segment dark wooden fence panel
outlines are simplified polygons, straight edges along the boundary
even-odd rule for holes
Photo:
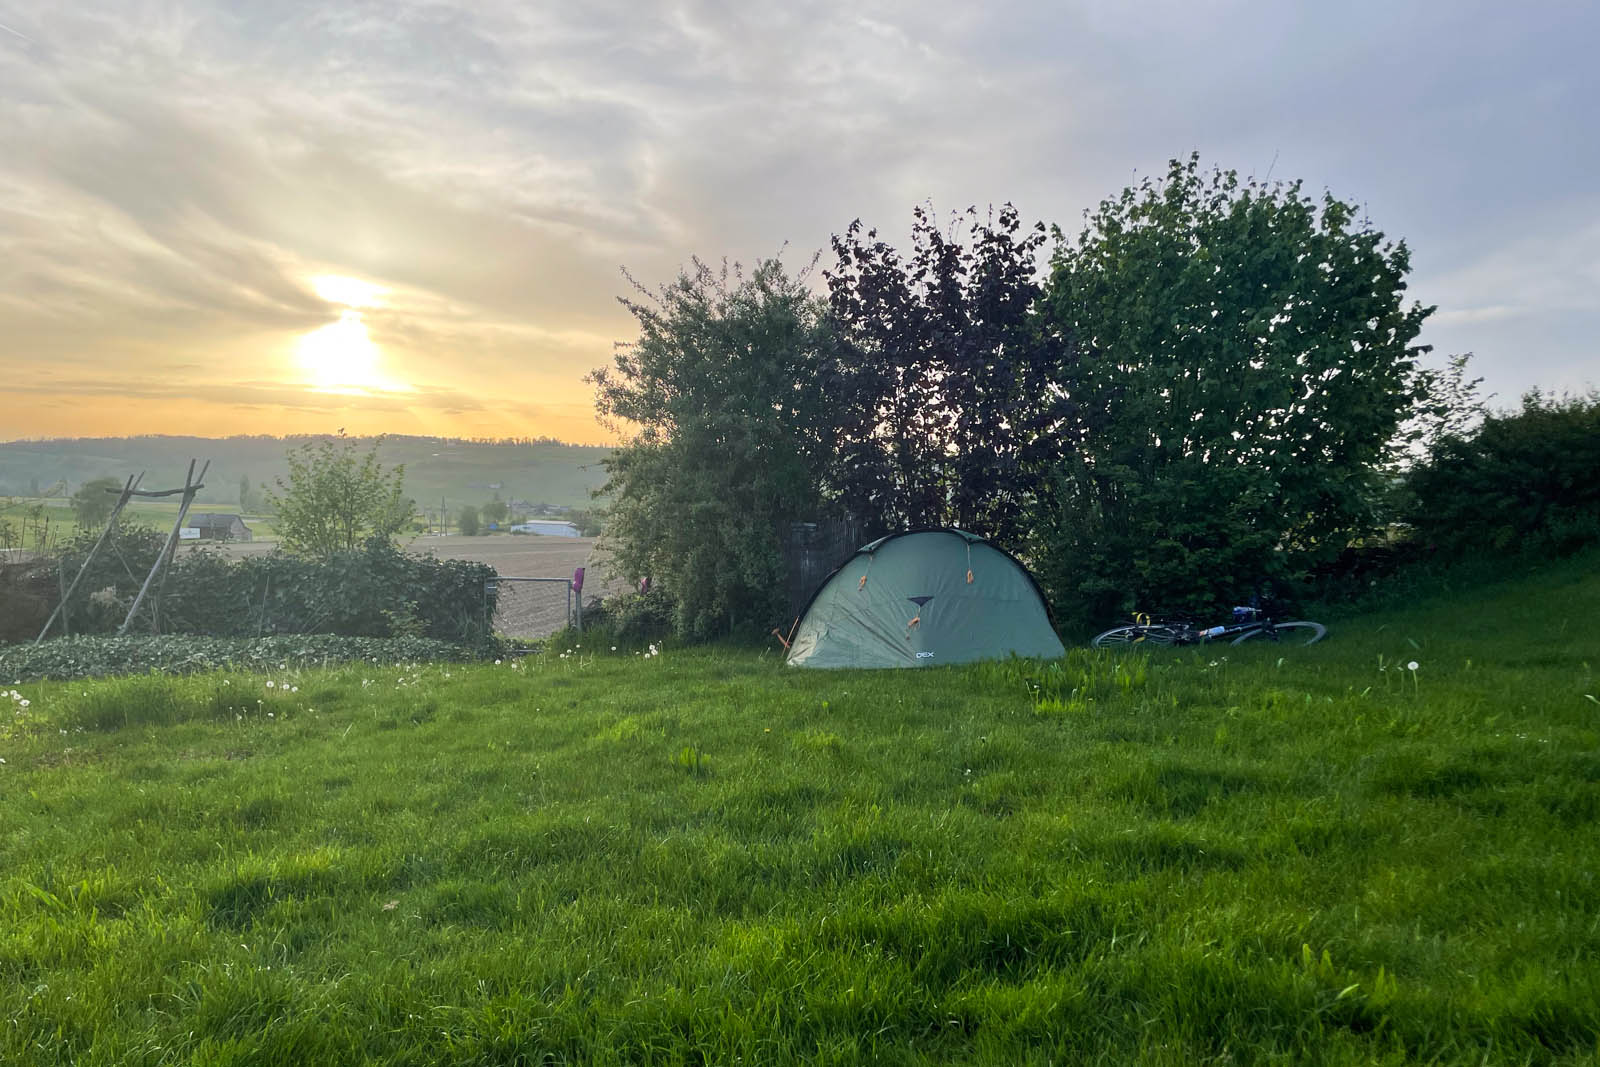
[[[871,538],[861,523],[846,519],[830,519],[813,522],[794,522],[789,525],[785,542],[785,554],[788,576],[788,618],[791,624],[800,614],[825,578]]]

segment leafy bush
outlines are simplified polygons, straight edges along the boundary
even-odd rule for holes
[[[341,430],[336,438],[307,441],[287,453],[288,481],[276,479],[276,490],[268,493],[284,548],[290,553],[324,559],[340,552],[351,552],[375,537],[387,541],[410,523],[414,504],[403,497],[404,465],[385,469],[376,456],[382,437],[373,441],[365,454],[357,454],[357,442]]]
[[[0,650],[0,677],[10,684],[39,680],[61,680],[147,672],[188,673],[219,669],[262,670],[362,661],[391,664],[443,660],[459,661],[476,658],[480,650],[428,638],[371,638],[330,635],[302,635],[244,639],[200,638],[189,636],[76,636]]]
[[[665,590],[653,589],[645,593],[625,593],[612,597],[595,607],[586,607],[584,618],[585,632],[594,635],[602,635],[619,643],[631,646],[660,640],[672,634],[676,608],[674,600]]]
[[[1173,162],[1164,181],[1149,181],[1101,204],[1076,242],[1057,247],[1044,306],[1049,322],[1077,345],[1058,385],[1076,403],[1076,421],[1066,427],[1077,443],[1040,494],[1033,559],[1063,621],[1077,627],[1133,609],[1210,612],[1268,582],[1283,587],[1372,527],[1391,441],[1438,380],[1418,369],[1415,340],[1430,309],[1404,301],[1409,251],[1361,222],[1356,205],[1305,195],[1299,186],[1240,181],[1233,172],[1201,173],[1194,158]]]
[[[825,310],[801,280],[788,277],[777,260],[767,260],[747,278],[734,267],[719,274],[701,264],[655,294],[641,289],[641,300],[624,302],[639,322],[640,340],[618,350],[614,366],[590,374],[601,420],[627,421],[641,430],[603,461],[608,477],[602,492],[613,499],[607,515],[606,538],[618,574],[632,580],[648,577],[673,592],[675,632],[698,639],[764,631],[784,614],[785,566],[778,532],[794,515],[818,514],[820,474],[834,454],[828,428],[833,407],[824,384],[832,341]]]
[[[1600,541],[1600,391],[1580,397],[1548,397],[1536,390],[1524,396],[1520,411],[1490,415],[1474,433],[1444,437],[1428,460],[1413,471],[1407,481],[1412,499],[1407,516],[1418,540],[1454,557],[1474,552],[1520,550],[1568,554]]]
[[[227,637],[320,633],[367,637],[417,636],[452,642],[486,641],[486,620],[492,616],[493,598],[484,587],[496,572],[486,564],[401,553],[384,537],[373,537],[362,549],[317,559],[272,554],[232,562],[210,551],[186,552],[173,560],[160,607],[162,632]],[[100,553],[71,601],[71,623],[74,633],[109,633],[116,629],[160,549],[161,537],[156,531],[135,527],[118,530],[109,546]],[[91,541],[81,537],[63,557],[69,574],[75,573]]]

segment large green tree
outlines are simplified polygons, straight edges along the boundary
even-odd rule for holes
[[[631,437],[605,461],[608,479],[600,493],[610,499],[604,539],[619,570],[629,578],[651,577],[676,603],[676,627],[683,635],[701,637],[733,631],[761,631],[781,620],[785,590],[781,529],[788,520],[814,517],[823,503],[822,474],[833,455],[832,423],[823,376],[836,358],[824,306],[774,258],[762,262],[747,276],[735,266],[714,270],[697,261],[671,284],[622,301],[639,323],[638,340],[618,349],[613,365],[590,374],[600,416]]]
[[[1356,208],[1327,194],[1316,201],[1293,185],[1242,181],[1231,171],[1202,172],[1193,158],[1173,161],[1163,181],[1146,181],[1099,205],[1075,241],[1061,240],[1052,260],[1046,307],[1060,330],[1076,338],[1076,361],[1058,376],[1058,386],[1077,403],[1083,446],[1063,460],[1040,512],[1038,556],[1061,600],[1093,617],[1131,608],[1206,609],[1266,582],[1289,580],[1312,559],[1336,553],[1371,521],[1377,477],[1398,428],[1414,408],[1428,381],[1415,362],[1426,349],[1414,342],[1430,309],[1404,299],[1410,253],[1359,218]]]
[[[71,502],[78,525],[86,528],[100,525],[108,518],[118,499],[118,492],[125,484],[114,477],[99,477],[85,481],[71,497]]]
[[[392,540],[409,522],[414,506],[403,495],[404,465],[385,468],[378,458],[379,438],[364,449],[341,430],[337,436],[308,442],[287,452],[288,477],[275,479],[276,489],[268,494],[283,548],[293,554],[322,558],[358,548],[374,537]]]

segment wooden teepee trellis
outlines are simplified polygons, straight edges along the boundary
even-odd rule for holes
[[[59,616],[63,621],[63,630],[67,625],[65,615],[69,601],[96,555],[108,540],[123,509],[133,497],[149,499],[169,497],[182,494],[180,509],[163,549],[157,557],[118,631],[119,636],[127,632],[157,577],[162,574],[175,549],[184,521],[198,491],[204,488],[203,479],[209,467],[209,460],[201,467],[199,478],[195,477],[195,460],[190,460],[183,487],[168,490],[148,491],[136,489],[144,475],[130,476],[121,490],[107,490],[120,493],[118,499],[102,531],[61,600],[46,622],[35,643],[43,640]],[[160,595],[158,586],[157,601]]]

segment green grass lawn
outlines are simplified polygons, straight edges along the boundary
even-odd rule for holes
[[[667,651],[653,658],[588,646],[500,665],[440,665],[33,684],[0,701],[0,1062],[22,1064],[625,1063],[1581,1063],[1600,1056],[1600,588],[1592,557],[1526,581],[1338,625],[1313,648],[1227,647],[1126,656],[1074,651],[1064,661],[873,673],[793,672],[756,653]]]

